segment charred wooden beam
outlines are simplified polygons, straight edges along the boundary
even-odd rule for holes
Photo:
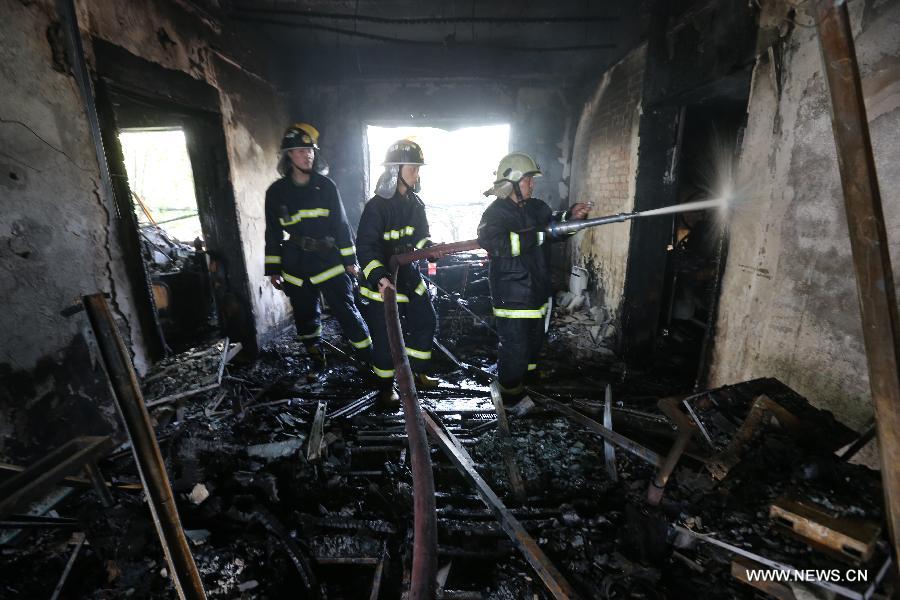
[[[876,418],[887,521],[896,557],[900,557],[900,459],[900,328],[889,246],[854,41],[846,0],[818,0],[815,5],[816,20],[826,77],[831,98],[832,122],[856,276],[870,384]]]
[[[553,597],[559,599],[575,599],[579,596],[563,576],[542,551],[535,540],[505,506],[500,499],[480,476],[471,457],[454,436],[439,425],[427,412],[423,417],[429,433],[441,449],[456,466],[465,478],[474,485],[483,502],[493,511],[501,527],[535,571]]]
[[[663,465],[663,459],[659,454],[632,440],[606,427],[575,410],[529,389],[528,392],[535,402],[559,413],[573,421],[585,427],[605,439],[620,447],[624,450],[653,465],[659,467]]]
[[[126,346],[116,326],[105,297],[101,294],[94,294],[83,299],[108,377],[112,385],[114,399],[125,424],[139,472],[158,534],[167,560],[176,590],[181,598],[205,599],[206,595],[184,533],[162,456]]]
[[[59,447],[0,485],[0,517],[12,514],[17,508],[42,497],[56,485],[64,483],[67,477],[78,472],[108,453],[113,444],[109,436],[78,437]],[[91,480],[95,487],[98,482]],[[108,493],[103,482],[104,492]]]
[[[491,397],[496,410],[499,438],[502,444],[502,457],[505,464],[511,489],[516,500],[521,503],[525,501],[526,496],[525,489],[515,457],[510,430],[498,382],[492,382],[491,387]]]

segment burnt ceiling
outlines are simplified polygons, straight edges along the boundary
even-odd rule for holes
[[[239,29],[260,34],[270,43],[287,87],[302,85],[303,80],[328,81],[387,79],[425,80],[443,78],[546,81],[551,84],[572,83],[589,74],[597,74],[633,47],[642,34],[646,2],[563,0],[555,2],[499,2],[445,1],[307,0],[272,2],[237,1],[226,1],[221,8],[227,19]]]

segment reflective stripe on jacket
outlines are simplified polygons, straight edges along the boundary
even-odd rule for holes
[[[272,184],[266,192],[265,203],[266,230],[265,235],[265,275],[271,275],[286,272],[295,278],[304,278],[316,283],[323,281],[326,273],[339,274],[335,268],[354,264],[356,260],[354,238],[338,191],[332,180],[314,172],[306,186],[297,186],[290,177],[283,177]],[[333,239],[333,246],[320,250],[306,250],[285,241],[285,234],[297,238],[306,237],[315,240]]]
[[[391,199],[376,196],[368,201],[363,211],[357,231],[357,252],[361,268],[361,290],[366,297],[373,300],[378,300],[378,283],[382,277],[391,278],[389,263],[391,256],[414,249],[420,249],[431,244],[429,229],[424,205],[419,197],[413,193],[403,197],[398,193]],[[396,285],[399,295],[406,296],[415,292],[421,295],[424,291],[423,281],[415,265],[407,265],[400,268]]]
[[[546,311],[546,302],[552,292],[549,266],[550,262],[549,241],[543,231],[552,221],[565,219],[566,213],[554,214],[550,207],[542,200],[531,198],[520,205],[508,198],[501,198],[491,203],[483,214],[478,229],[479,244],[490,254],[489,271],[489,281],[495,316],[505,318],[541,318]]]

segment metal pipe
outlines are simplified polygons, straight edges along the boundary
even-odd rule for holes
[[[874,406],[887,520],[895,555],[900,556],[900,458],[900,329],[889,247],[856,54],[846,1],[818,0],[816,4],[816,19],[825,72],[831,99],[833,130],[854,262],[870,385]]]
[[[437,561],[437,526],[434,482],[429,448],[422,413],[417,396],[402,334],[395,289],[388,287],[383,292],[386,326],[396,380],[403,408],[410,455],[413,485],[414,522],[413,555],[409,595],[410,600],[431,600],[434,596],[434,586]],[[396,269],[393,276],[396,282]]]
[[[574,233],[583,229],[596,226],[622,222],[633,219],[642,215],[638,212],[631,212],[588,219],[560,222],[553,222],[545,229],[546,233],[552,237],[558,237],[567,234]]]
[[[125,426],[158,535],[162,545],[176,591],[181,599],[201,600],[206,598],[198,570],[192,556],[183,530],[158,443],[154,433],[139,385],[124,342],[116,326],[103,294],[94,294],[82,298],[113,390],[113,395]]]
[[[564,222],[552,222],[544,228],[543,232],[553,238],[572,233],[592,227],[622,222],[641,217],[648,217],[700,210],[717,209],[723,207],[724,199],[713,199],[684,204],[680,204],[639,212],[632,212]],[[396,255],[391,258],[391,270],[418,260],[425,259],[433,260],[451,254],[475,250],[482,247],[476,239],[444,244],[439,244],[422,249]]]

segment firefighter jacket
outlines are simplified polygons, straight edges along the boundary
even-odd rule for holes
[[[289,176],[279,179],[268,188],[265,198],[266,229],[265,234],[265,275],[281,274],[286,281],[295,285],[303,285],[304,280],[317,284],[345,272],[345,267],[354,264],[356,260],[353,236],[336,186],[329,178],[313,172],[307,185],[303,186],[296,185]]]
[[[490,204],[483,214],[478,229],[478,242],[490,255],[489,270],[489,282],[495,316],[509,318],[542,318],[546,313],[548,299],[552,292],[549,266],[550,262],[549,240],[543,231],[552,221],[565,221],[568,217],[568,211],[554,214],[550,207],[542,200],[531,198],[519,205],[508,198],[499,198]]]
[[[423,202],[415,193],[409,192],[406,197],[396,193],[390,200],[376,195],[365,206],[357,231],[357,245],[363,280],[360,286],[361,295],[371,300],[382,301],[381,295],[378,291],[378,283],[382,277],[393,278],[388,266],[391,256],[416,249],[421,249],[431,244],[429,229]],[[415,264],[400,267],[396,283],[398,302],[408,302],[410,294],[423,295],[427,289]]]

